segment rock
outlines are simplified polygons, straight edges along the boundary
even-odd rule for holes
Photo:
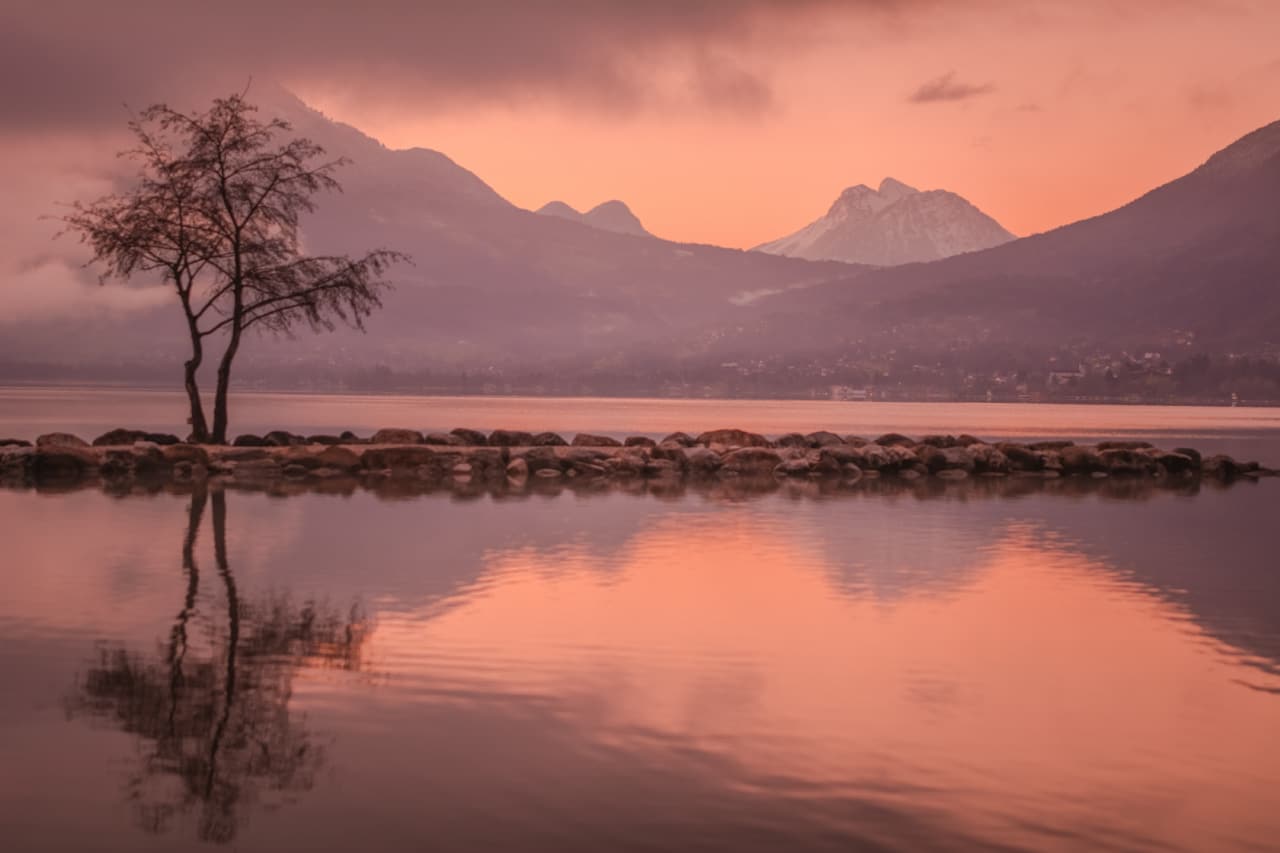
[[[362,460],[360,455],[346,447],[335,445],[326,448],[314,456],[317,466],[347,472],[359,469],[362,465]]]
[[[793,477],[806,477],[810,472],[810,464],[803,458],[794,458],[783,461],[775,467],[773,472],[775,475]]]
[[[844,442],[852,447],[862,447],[872,443],[864,437],[850,434],[843,437]]]
[[[1171,475],[1184,475],[1199,471],[1200,467],[1200,460],[1183,453],[1173,452],[1158,452],[1153,458],[1157,464],[1161,466]]]
[[[362,444],[367,442],[351,431],[344,431],[338,436],[342,444]]]
[[[896,433],[887,433],[875,439],[874,443],[881,446],[914,446],[917,442],[910,438],[904,435]]]
[[[506,467],[506,476],[511,479],[520,480],[527,478],[529,474],[529,467],[527,462],[522,458],[515,458]]]
[[[719,429],[701,433],[694,442],[697,444],[709,447],[716,445],[728,448],[745,448],[749,447],[764,448],[770,447],[771,443],[765,436],[738,429]]]
[[[1069,443],[1058,450],[1062,473],[1067,474],[1090,474],[1104,471],[1104,466],[1097,452],[1094,448],[1086,446],[1077,446]]]
[[[983,440],[968,434],[962,434],[956,438],[957,444],[962,447],[967,447],[976,444],[986,444]]]
[[[959,447],[959,442],[955,436],[947,435],[926,435],[920,439],[919,444],[922,444],[941,449]]]
[[[146,431],[118,428],[109,431],[99,436],[92,441],[93,446],[123,446],[132,445],[135,441],[146,440],[147,435]]]
[[[743,475],[758,475],[771,474],[783,460],[775,450],[769,448],[757,446],[748,446],[730,452],[723,457],[722,471]]]
[[[437,461],[438,451],[424,445],[401,445],[385,447],[373,447],[365,451],[361,459],[364,468],[371,470],[396,469],[415,469],[420,466],[429,466]]]
[[[423,434],[415,430],[400,428],[383,428],[374,433],[370,440],[371,444],[388,444],[405,445],[422,444],[424,440]]]
[[[451,430],[449,434],[454,436],[459,439],[460,446],[488,446],[488,441],[485,433],[479,430],[459,427]]]
[[[1203,461],[1201,453],[1197,449],[1181,447],[1172,449],[1172,453],[1183,455],[1193,460],[1194,464],[1197,469],[1201,467]]]
[[[501,430],[495,430],[488,436],[488,445],[499,447],[527,447],[532,446],[533,434],[523,431]]]
[[[1241,474],[1243,469],[1231,456],[1223,454],[1218,454],[1207,458],[1202,461],[1202,469],[1203,473],[1225,480],[1230,480]]]
[[[968,452],[974,464],[973,470],[981,474],[1007,474],[1012,468],[1009,458],[998,448],[980,442],[968,444],[960,444],[956,449]]]
[[[267,433],[263,436],[263,440],[267,446],[282,447],[301,446],[307,443],[305,437],[281,430],[275,430]]]
[[[262,437],[252,434],[243,434],[236,437],[231,444],[235,447],[264,447],[268,445]]]
[[[859,476],[861,472],[861,467],[858,463],[862,461],[864,457],[859,448],[853,448],[841,441],[841,444],[824,446],[819,450],[816,462],[813,467],[819,472],[828,475],[840,474],[848,464],[859,468]]]
[[[1096,445],[1097,449],[1100,453],[1104,451],[1113,450],[1141,450],[1154,448],[1151,443],[1143,441],[1117,440],[1102,441]]]
[[[651,477],[669,477],[678,475],[680,471],[679,465],[674,461],[670,459],[652,459],[644,465],[644,475]]]
[[[853,448],[856,453],[854,458],[855,462],[864,472],[869,471],[881,472],[892,467],[893,462],[887,449],[878,443],[870,443],[861,447]]]
[[[623,446],[628,447],[638,447],[651,448],[656,447],[657,443],[654,439],[644,436],[627,436],[623,442]]]
[[[804,437],[808,440],[808,445],[813,448],[819,448],[830,446],[845,445],[844,440],[837,434],[827,431],[822,430],[809,433]]]
[[[554,479],[562,477],[561,471],[557,468],[540,468],[533,473],[536,477],[544,479]]]
[[[0,439],[0,447],[32,447],[32,442],[23,439],[8,438],[4,439]]]
[[[1037,451],[1061,451],[1067,448],[1074,447],[1075,443],[1069,440],[1045,440],[1031,443],[1028,445],[1029,449]]]
[[[561,461],[555,449],[549,446],[533,446],[512,452],[512,461],[518,458],[524,460],[530,473],[534,474],[545,468],[551,468],[559,471],[561,467]]]
[[[170,464],[187,463],[194,466],[199,465],[207,468],[209,464],[209,455],[205,448],[198,445],[181,443],[162,447],[161,452],[164,459]]]
[[[150,432],[145,434],[143,440],[161,446],[168,446],[182,443],[182,440],[175,434]]]
[[[38,442],[30,464],[32,473],[37,480],[65,480],[78,479],[96,472],[99,460],[98,456],[88,449],[88,445],[80,446],[68,444],[48,444],[41,446]]]
[[[1154,473],[1154,460],[1149,456],[1134,449],[1112,447],[1099,451],[1098,457],[1105,471],[1112,476],[1136,476]]]
[[[568,442],[563,437],[556,433],[552,432],[542,432],[533,435],[531,442],[532,446],[544,446],[548,447],[561,446],[568,446]]]
[[[441,446],[466,446],[467,442],[456,434],[433,432],[425,435],[424,439],[424,443],[428,445]]]
[[[582,433],[578,433],[574,438],[571,443],[573,447],[618,447],[623,446],[621,442],[610,437],[592,434]]]
[[[90,447],[87,443],[78,437],[69,433],[55,432],[38,436],[36,440],[36,448],[57,447],[62,447],[85,448]]]
[[[674,443],[684,447],[691,447],[698,443],[693,437],[686,433],[682,432],[674,432],[661,439],[660,444]]]
[[[893,444],[883,448],[889,459],[888,470],[899,470],[921,463],[920,457],[913,448],[898,444]]]
[[[1044,455],[1020,444],[1003,442],[995,446],[999,451],[1004,454],[1012,470],[1029,471],[1041,471],[1044,467]]]
[[[708,448],[697,446],[680,448],[680,456],[676,460],[682,468],[694,476],[711,476],[723,466],[724,461],[721,456]]]
[[[305,437],[305,443],[313,445],[333,446],[342,444],[342,439],[338,436],[326,434],[316,434]]]
[[[805,448],[809,447],[809,441],[805,435],[797,432],[793,432],[782,435],[774,442],[775,446],[782,448]]]

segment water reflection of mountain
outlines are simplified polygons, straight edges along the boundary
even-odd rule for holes
[[[248,600],[239,593],[227,551],[225,493],[198,490],[191,497],[181,562],[184,579],[180,606],[166,642],[155,654],[103,646],[69,701],[70,713],[103,720],[136,737],[140,762],[126,781],[126,800],[132,804],[138,824],[151,833],[161,833],[193,816],[196,834],[202,841],[231,842],[254,805],[272,804],[284,796],[310,789],[323,759],[323,748],[301,718],[290,709],[293,678],[307,666],[358,667],[366,628],[356,612],[343,616],[309,602],[298,606],[286,597]],[[207,503],[212,505],[216,581],[225,598],[221,612],[199,609],[201,577],[195,547]]]

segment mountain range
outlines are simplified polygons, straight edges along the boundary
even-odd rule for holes
[[[512,205],[478,177],[439,152],[425,149],[391,150],[351,126],[332,121],[284,93],[258,94],[263,110],[287,118],[297,131],[354,163],[340,174],[345,192],[320,199],[319,211],[304,224],[308,244],[327,252],[359,252],[379,246],[410,253],[415,263],[395,271],[395,287],[362,333],[351,331],[254,341],[243,358],[246,376],[273,364],[339,371],[377,366],[481,375],[514,367],[558,376],[607,370],[619,375],[651,365],[719,364],[742,357],[799,361],[818,355],[831,360],[909,349],[932,359],[977,346],[1007,361],[1067,343],[1121,349],[1183,339],[1215,352],[1275,352],[1280,344],[1280,122],[1263,127],[1215,154],[1201,167],[1113,212],[1033,236],[1013,240],[992,220],[982,233],[1001,245],[979,250],[954,235],[929,241],[929,252],[959,253],[936,261],[883,267],[783,256],[837,243],[834,226],[803,245],[766,244],[770,251],[747,251],[673,242],[651,236],[619,201],[579,214],[566,205],[534,212]],[[186,343],[169,305],[116,317],[50,320],[9,327],[0,339],[0,363],[35,362],[54,365],[176,363]],[[876,190],[855,186],[836,201],[846,223],[869,212],[872,221],[910,223],[925,215],[889,211],[961,210],[967,223],[985,216],[950,192],[920,192],[889,178]],[[895,251],[923,251],[900,223]],[[896,263],[907,255],[860,256],[878,264]]]
[[[825,215],[794,233],[756,247],[759,251],[814,260],[834,260],[882,266],[931,261],[958,254],[986,249],[1013,240],[1014,236],[992,218],[955,193],[943,190],[920,191],[892,178],[885,178],[876,190],[862,184],[844,189]]]
[[[611,200],[600,204],[583,213],[561,201],[557,200],[548,203],[536,211],[538,214],[558,217],[608,231],[642,237],[654,236],[645,229],[641,222],[624,202],[617,200]]]

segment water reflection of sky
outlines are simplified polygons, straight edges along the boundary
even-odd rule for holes
[[[442,495],[386,502],[366,493],[279,499],[243,492],[226,496],[226,563],[245,606],[240,683],[277,698],[244,710],[244,732],[281,731],[325,748],[306,789],[257,792],[257,807],[236,810],[243,849],[409,847],[430,841],[518,850],[532,839],[565,849],[638,846],[658,833],[719,849],[845,849],[856,841],[919,849],[981,845],[1229,848],[1276,837],[1271,792],[1280,780],[1277,588],[1267,524],[1280,483],[1189,496],[1161,493],[1140,501],[1058,496],[795,500],[779,495],[726,503],[694,495],[673,501],[621,494],[456,502]],[[1,821],[11,838],[102,839],[123,850],[145,842],[120,800],[155,728],[66,722],[65,693],[96,664],[103,644],[162,662],[185,591],[182,545],[190,501],[168,496],[116,499],[90,491],[51,496],[0,492],[0,514],[19,521],[9,554],[22,571],[0,603],[1,670],[10,688],[0,702],[0,748],[19,761],[0,773]],[[341,615],[357,602],[369,619],[358,666],[337,669],[304,647],[263,644],[262,636],[288,636],[305,601]],[[193,658],[210,661],[215,713],[226,640],[227,594],[208,532],[192,550],[208,577],[194,600]]]

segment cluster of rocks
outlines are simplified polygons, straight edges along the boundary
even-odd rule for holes
[[[818,480],[851,483],[874,478],[959,480],[971,478],[1142,478],[1172,481],[1254,478],[1277,473],[1254,462],[1239,462],[1226,455],[1204,457],[1193,448],[1160,449],[1142,441],[1107,441],[1080,446],[1070,441],[989,443],[971,436],[934,435],[917,440],[893,432],[874,439],[824,432],[786,434],[775,439],[739,429],[718,429],[695,435],[677,432],[658,440],[641,435],[620,439],[580,433],[570,440],[551,432],[457,430],[427,434],[407,429],[384,429],[365,439],[354,434],[301,436],[282,431],[238,437],[231,446],[196,445],[180,441],[175,436],[120,429],[89,442],[65,433],[42,434],[35,442],[0,440],[0,482],[12,485],[97,479],[108,481],[170,480],[179,482],[218,479],[240,483],[341,479],[520,484],[529,481],[712,480]]]

